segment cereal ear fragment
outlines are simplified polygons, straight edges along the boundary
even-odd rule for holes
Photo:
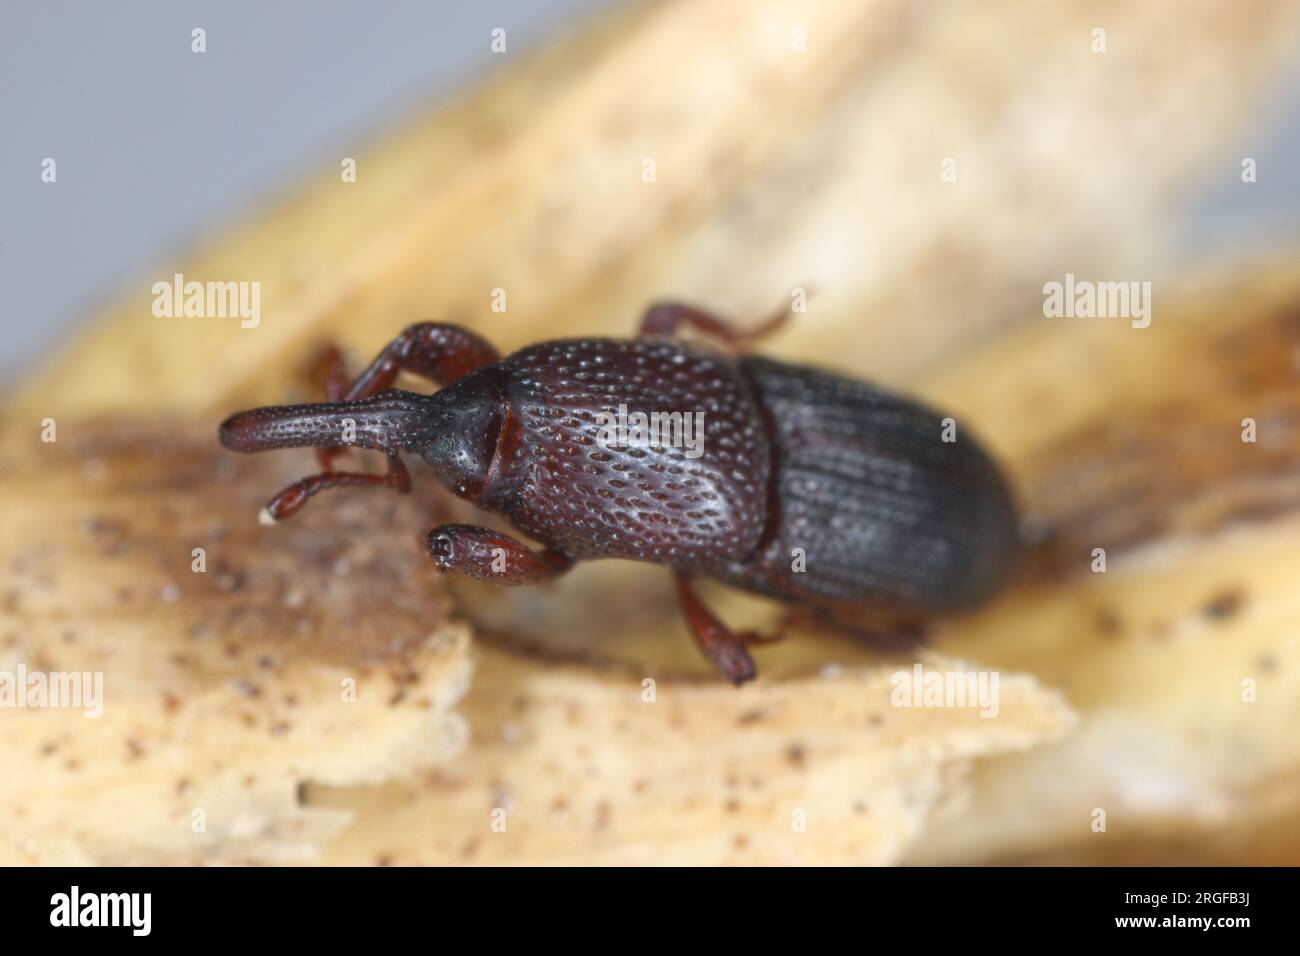
[[[4,535],[11,554],[0,669],[103,673],[102,715],[93,719],[74,709],[0,709],[0,860],[17,863],[450,862],[891,862],[898,859],[935,804],[960,797],[962,772],[973,757],[1022,749],[1059,736],[1070,724],[1062,698],[1026,676],[1003,675],[996,720],[968,710],[891,707],[891,667],[848,667],[834,674],[765,680],[739,691],[721,682],[662,677],[648,700],[642,676],[480,646],[472,689],[468,628],[449,621],[451,605],[408,529],[423,526],[427,501],[340,492],[329,504],[270,529],[254,521],[258,489],[279,487],[302,463],[271,456],[230,457],[203,428],[118,423],[77,427],[51,446],[33,442],[25,429],[0,430]],[[689,651],[687,634],[670,624],[661,641]],[[493,830],[495,809],[504,811],[505,832]],[[936,659],[933,668],[974,667]]]
[[[208,428],[116,425],[64,428],[56,445],[31,440],[30,430],[2,426],[0,451],[6,463],[0,483],[7,574],[0,631],[0,672],[101,674],[102,697],[76,708],[0,708],[0,861],[11,863],[173,863],[282,862],[310,858],[352,818],[350,812],[302,805],[299,790],[310,780],[342,785],[370,783],[441,764],[464,749],[468,729],[456,709],[471,675],[469,631],[447,620],[447,605],[410,566],[411,555],[386,530],[370,531],[364,501],[343,526],[263,529],[255,520],[257,487],[282,479],[251,460],[250,483],[223,471]]]
[[[326,805],[356,809],[357,822],[326,848],[322,863],[365,863],[372,855],[399,864],[887,864],[899,861],[936,807],[965,801],[967,771],[975,757],[1025,750],[1062,736],[1073,722],[1063,698],[1026,675],[1001,674],[999,715],[985,720],[975,710],[895,708],[890,701],[896,667],[850,668],[831,674],[757,683],[738,689],[720,682],[656,682],[651,703],[638,678],[600,676],[587,669],[534,662],[484,648],[464,711],[473,729],[473,745],[440,774],[380,789],[359,787],[312,794]],[[925,665],[938,671],[976,667],[954,659],[933,659]]]

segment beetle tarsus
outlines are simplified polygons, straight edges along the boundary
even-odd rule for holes
[[[388,455],[389,468],[385,475],[344,472],[326,472],[306,477],[285,488],[270,501],[259,516],[261,522],[263,514],[269,518],[271,523],[279,522],[299,511],[310,497],[328,488],[344,486],[390,487],[403,495],[411,490],[409,473],[397,452]]]
[[[734,633],[713,614],[696,596],[686,575],[680,572],[674,572],[676,588],[683,616],[703,655],[734,685],[739,686],[757,676],[757,667],[746,645],[764,643],[779,639],[780,635],[769,637],[752,632]]]

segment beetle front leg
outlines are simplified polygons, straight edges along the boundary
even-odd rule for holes
[[[737,346],[745,345],[779,330],[792,316],[792,307],[785,306],[752,328],[741,328],[730,320],[690,305],[669,302],[652,305],[643,316],[638,337],[675,336],[684,324],[730,345]]]
[[[703,655],[734,684],[738,686],[757,676],[757,667],[747,649],[747,645],[773,642],[781,639],[781,635],[762,635],[751,631],[734,633],[701,602],[692,589],[687,576],[680,572],[674,572],[677,593],[682,613]]]
[[[498,360],[500,356],[494,347],[478,335],[458,326],[444,323],[424,322],[409,326],[384,348],[341,398],[345,400],[356,400],[368,397],[392,385],[402,370],[428,379],[441,387],[452,385],[467,374]]]
[[[574,558],[552,549],[534,551],[513,537],[484,527],[458,524],[436,526],[427,535],[427,547],[439,570],[444,572],[457,571],[483,581],[502,586],[517,586],[539,584],[559,576],[574,566]]]

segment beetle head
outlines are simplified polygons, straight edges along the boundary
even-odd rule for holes
[[[415,449],[431,467],[439,481],[459,496],[475,501],[482,497],[496,451],[497,443],[505,413],[505,403],[500,388],[489,374],[472,373],[451,386],[441,389],[430,397],[423,442]]]

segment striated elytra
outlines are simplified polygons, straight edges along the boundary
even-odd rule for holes
[[[316,445],[325,470],[286,488],[266,506],[263,520],[283,520],[323,488],[346,485],[411,488],[401,452],[422,456],[442,484],[485,510],[503,515],[544,548],[536,550],[505,534],[471,525],[439,525],[428,534],[428,548],[438,567],[502,585],[535,584],[562,574],[580,559],[623,558],[671,566],[684,616],[705,657],[737,685],[757,674],[747,645],[771,638],[728,630],[694,595],[689,578],[699,575],[815,610],[839,625],[870,634],[894,637],[934,614],[972,607],[991,597],[1014,570],[1021,546],[1013,497],[998,467],[965,430],[958,436],[937,411],[856,380],[744,353],[718,351],[671,338],[685,324],[734,346],[778,327],[784,314],[746,333],[699,309],[669,303],[650,308],[635,339],[586,338],[542,342],[505,357],[469,330],[441,323],[413,324],[388,345],[349,389],[335,381],[328,403],[270,407],[237,413],[221,425],[220,438],[225,447],[242,452]],[[385,451],[390,465],[384,476],[334,471],[331,460],[348,445]],[[389,388],[402,370],[425,376],[442,387],[430,395]]]

